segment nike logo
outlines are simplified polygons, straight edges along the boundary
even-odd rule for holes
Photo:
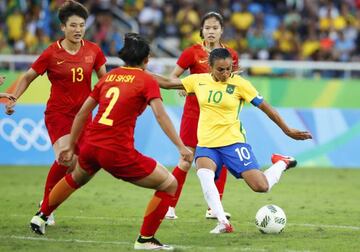
[[[251,164],[253,162],[248,162],[244,163],[244,166],[247,166]]]
[[[199,60],[199,62],[200,64],[205,63],[209,62],[208,61],[207,59],[203,60]]]
[[[59,65],[65,62],[65,60],[61,61],[57,61],[57,65]]]

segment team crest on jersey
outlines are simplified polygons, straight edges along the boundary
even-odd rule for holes
[[[85,56],[85,63],[92,63],[93,61],[93,56]]]
[[[233,94],[235,89],[235,86],[230,84],[228,84],[226,90],[227,93],[229,94]]]

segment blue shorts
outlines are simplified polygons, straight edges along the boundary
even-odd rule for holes
[[[200,157],[207,157],[214,161],[217,167],[215,174],[215,179],[217,179],[221,171],[223,165],[225,165],[228,170],[231,174],[237,178],[241,178],[241,173],[248,170],[255,169],[259,169],[259,165],[254,154],[253,153],[250,145],[245,143],[237,143],[222,147],[210,148],[197,146],[195,153],[195,160]]]

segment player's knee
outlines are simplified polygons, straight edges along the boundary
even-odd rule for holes
[[[167,191],[166,189],[167,193],[172,194],[170,195],[175,195],[176,191],[177,191],[178,183],[176,179],[174,177],[171,183],[167,189]]]
[[[268,191],[269,190],[269,186],[267,182],[268,181],[259,181],[251,185],[252,190],[256,192],[263,193]]]
[[[82,186],[86,184],[92,177],[92,176],[87,173],[87,172],[82,169],[78,167],[76,167],[72,172],[72,176],[75,182],[80,186]]]
[[[165,192],[169,194],[175,194],[175,193],[177,189],[178,184],[176,179],[170,172],[168,176],[156,189],[156,190]]]
[[[182,170],[186,172],[190,170],[191,166],[191,162],[186,161],[182,160],[179,160],[178,167]]]

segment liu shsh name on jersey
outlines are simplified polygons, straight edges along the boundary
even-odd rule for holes
[[[105,82],[117,82],[132,83],[134,81],[135,77],[135,75],[123,75],[115,74],[111,74],[107,76]]]

